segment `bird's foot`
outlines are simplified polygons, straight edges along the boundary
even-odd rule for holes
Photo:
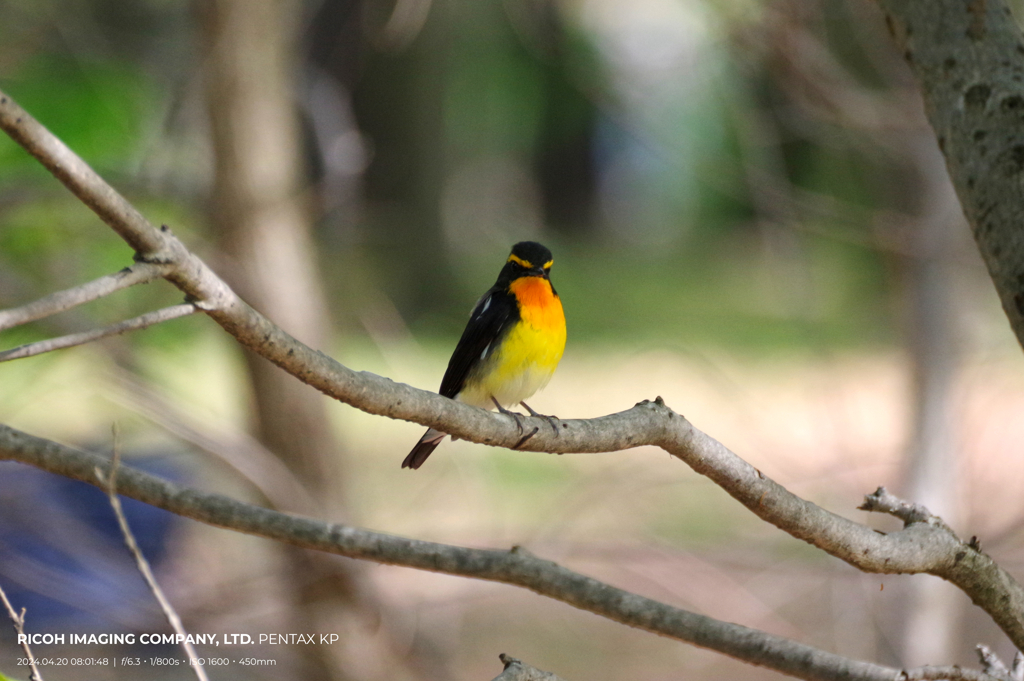
[[[528,411],[531,416],[543,418],[547,420],[553,429],[555,435],[558,436],[559,432],[558,426],[559,420],[557,416],[540,414],[533,409],[525,402],[521,402],[521,405]]]
[[[492,396],[492,400],[498,411],[502,414],[511,416],[514,420],[520,433],[524,432],[522,421],[521,422],[522,415],[505,408]],[[532,433],[524,439],[520,440],[519,444],[521,444],[531,437],[532,437]]]

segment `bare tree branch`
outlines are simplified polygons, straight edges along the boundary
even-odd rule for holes
[[[184,303],[148,313],[104,328],[67,335],[27,344],[0,352],[0,362],[15,360],[88,343],[106,337],[146,328],[156,324],[192,314],[198,311],[198,307],[191,303]]]
[[[110,275],[105,276],[83,285],[51,294],[33,302],[20,307],[0,311],[0,331],[56,314],[131,286],[148,282],[165,276],[170,268],[165,265],[142,263],[137,263],[132,266]]]
[[[126,547],[133,557],[144,580],[156,599],[173,630],[183,639],[181,644],[188,658],[197,661],[191,665],[199,681],[209,681],[204,668],[198,661],[199,657],[193,645],[187,639],[187,633],[178,614],[158,583],[147,560],[140,549],[124,514],[117,491],[117,477],[120,466],[120,454],[117,439],[117,432],[115,427],[115,442],[112,460],[109,466],[109,470],[105,472],[99,468],[95,468],[95,474],[101,488],[105,488],[111,506],[120,527]]]
[[[762,665],[799,678],[824,680],[839,678],[861,681],[893,681],[900,670],[865,662],[855,661],[780,637],[679,609],[614,587],[576,573],[515,547],[510,551],[472,549],[404,538],[277,512],[224,497],[174,485],[123,465],[118,474],[118,493],[204,523],[343,556],[516,585],[633,627],[718,651],[753,664]],[[105,488],[96,473],[109,477],[113,463],[106,459],[0,425],[0,459],[12,459]]]
[[[29,662],[31,671],[30,676],[31,681],[43,681],[43,678],[38,670],[35,658],[27,641],[20,639],[24,634],[25,611],[24,607],[20,614],[15,611],[5,592],[0,587],[0,596],[11,620],[17,636]]]
[[[586,577],[516,547],[508,551],[466,548],[405,538],[279,512],[197,490],[180,487],[123,465],[118,471],[118,493],[204,523],[302,547],[348,557],[519,586],[623,624],[716,651],[738,659],[802,679],[828,681],[840,678],[849,681],[923,681],[927,679],[950,679],[954,681],[992,681],[992,677],[978,671],[953,667],[925,667],[907,671],[850,659],[781,637],[676,608]],[[0,459],[16,460],[103,488],[114,464],[107,459],[0,425]]]
[[[927,523],[911,523],[899,531],[885,535],[823,509],[792,494],[664,405],[660,398],[653,402],[645,401],[624,412],[594,419],[560,421],[561,429],[554,435],[544,419],[534,419],[539,432],[522,446],[523,450],[556,453],[586,453],[607,452],[647,445],[659,446],[715,482],[758,517],[862,570],[881,573],[927,573],[942,577],[960,588],[997,623],[1018,648],[1024,648],[1024,588],[974,545],[963,542],[947,528]],[[174,266],[167,278],[241,343],[328,396],[370,413],[430,426],[477,443],[513,448],[522,437],[513,418],[473,407],[366,372],[356,372],[301,343],[247,305],[211,270],[165,228],[156,229],[120,196],[8,97],[0,92],[0,127],[35,155],[92,208],[148,260],[156,259]]]

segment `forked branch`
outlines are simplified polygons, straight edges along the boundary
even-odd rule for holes
[[[44,681],[38,669],[36,660],[27,640],[23,639],[24,634],[25,614],[25,609],[23,608],[20,613],[16,611],[10,602],[5,592],[0,587],[0,598],[11,620],[20,645],[26,656],[31,671],[30,676],[30,681]]]

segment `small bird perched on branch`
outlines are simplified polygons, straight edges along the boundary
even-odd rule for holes
[[[502,413],[511,414],[522,429],[518,416],[506,408],[520,403],[532,416],[541,416],[524,402],[549,382],[562,356],[566,338],[566,328],[562,304],[549,278],[553,261],[551,251],[537,242],[526,241],[515,244],[494,285],[478,301],[450,360],[439,390],[440,394],[467,404],[487,409],[495,407]],[[423,436],[402,463],[403,468],[418,469],[447,434],[431,427]],[[537,430],[521,439],[520,444],[533,435]]]

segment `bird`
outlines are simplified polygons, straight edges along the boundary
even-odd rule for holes
[[[524,402],[550,381],[563,355],[566,339],[566,326],[562,303],[550,279],[553,258],[550,250],[537,242],[523,241],[514,245],[494,284],[478,301],[451,357],[439,389],[441,395],[466,404],[486,409],[497,408],[499,412],[512,415],[522,431],[519,415],[506,408],[520,403],[531,415],[548,418],[557,435],[554,417],[547,417],[536,412]],[[418,469],[447,434],[430,427],[403,461],[402,468]],[[520,441],[517,447],[536,433],[536,429]]]

